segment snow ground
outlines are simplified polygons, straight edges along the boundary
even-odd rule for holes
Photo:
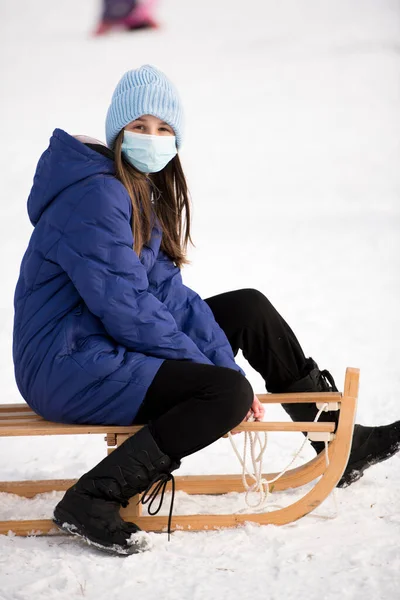
[[[104,117],[114,85],[125,70],[147,62],[158,65],[176,81],[186,106],[187,132],[182,155],[193,197],[193,264],[184,270],[184,281],[204,297],[250,286],[263,292],[287,319],[308,353],[342,383],[346,365],[362,369],[358,423],[383,424],[399,418],[400,351],[399,282],[400,263],[399,158],[400,5],[396,0],[284,0],[217,1],[164,0],[159,7],[161,30],[93,39],[89,36],[98,8],[96,0],[21,0],[0,4],[2,115],[2,199],[0,207],[0,237],[2,264],[0,335],[2,403],[20,401],[11,361],[12,299],[20,262],[32,229],[26,216],[26,201],[37,161],[55,127],[103,138]],[[126,597],[203,600],[226,599],[395,600],[400,582],[400,456],[371,469],[354,487],[336,492],[339,514],[333,520],[334,505],[331,498],[315,513],[283,528],[248,526],[235,530],[198,533],[176,532],[168,544],[165,535],[153,535],[154,551],[123,559],[101,555],[66,537],[40,538],[0,537],[0,600],[51,599]],[[0,480],[78,476],[104,456],[103,436],[68,436],[62,439],[0,439]],[[239,467],[226,439],[185,460],[181,473],[236,472]],[[0,495],[0,517],[49,516],[59,493],[29,501]],[[241,510],[244,498],[232,495],[224,499],[189,498],[179,493],[175,512]],[[277,434],[270,441],[269,470],[282,466],[301,443],[301,437]],[[240,355],[238,359],[256,392],[264,392],[263,382]],[[274,502],[289,503],[296,494],[274,494]],[[286,418],[281,408],[271,409],[271,417]],[[313,454],[307,447],[300,458],[307,460]]]

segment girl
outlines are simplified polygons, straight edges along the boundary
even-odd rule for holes
[[[250,415],[261,420],[264,411],[234,357],[240,348],[251,366],[263,376],[268,391],[276,393],[302,391],[337,391],[331,375],[305,356],[292,330],[261,292],[251,288],[231,291],[205,300],[182,283],[181,272],[190,235],[190,211],[187,188],[178,153],[182,142],[182,109],[176,90],[163,73],[147,64],[124,75],[114,91],[106,119],[107,147],[94,140],[73,137],[56,128],[49,146],[40,159],[28,201],[28,213],[35,228],[23,260],[16,290],[13,355],[17,385],[28,404],[47,420],[70,423],[146,425],[71,487],[54,510],[55,524],[106,550],[126,555],[143,549],[137,527],[120,519],[119,510],[134,495],[146,492],[157,480],[162,488],[182,459],[216,441]],[[373,428],[356,425],[350,459],[340,484],[345,487],[360,477],[367,467],[392,455],[400,448],[400,421],[391,425]],[[312,420],[317,412],[314,405],[283,405],[293,420]],[[323,415],[331,420],[336,413]]]

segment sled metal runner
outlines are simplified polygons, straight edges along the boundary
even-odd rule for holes
[[[329,465],[326,465],[325,451],[303,465],[288,471],[274,483],[274,492],[300,487],[319,478],[315,485],[300,499],[284,508],[269,511],[261,513],[182,515],[173,515],[171,529],[196,531],[233,527],[249,522],[282,525],[295,521],[316,509],[328,496],[338,483],[345,469],[350,452],[359,386],[359,369],[347,368],[343,394],[336,392],[321,393],[259,394],[258,399],[265,404],[300,403],[330,403],[332,409],[337,408],[339,412],[338,425],[332,422],[243,422],[234,429],[241,431],[306,431],[313,435],[320,434],[328,440]],[[76,425],[66,425],[46,421],[37,415],[25,404],[0,405],[0,436],[18,436],[96,434],[105,433],[109,454],[142,426]],[[182,490],[189,494],[224,494],[230,492],[243,492],[242,475],[222,475],[203,475],[175,476],[176,490]],[[0,482],[0,492],[10,493],[29,498],[41,493],[53,491],[65,491],[77,480],[52,480]],[[0,521],[0,534],[13,533],[20,536],[54,534],[63,535],[50,519]],[[167,527],[168,516],[143,516],[142,504],[138,504],[138,497],[133,497],[126,508],[121,509],[121,515],[125,520],[134,522],[142,529],[148,531],[164,531]],[[278,473],[263,474],[267,481],[273,479]]]

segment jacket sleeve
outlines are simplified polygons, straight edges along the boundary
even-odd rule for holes
[[[155,267],[150,275],[151,287],[152,290],[154,280],[163,282],[154,287],[154,294],[166,305],[173,316],[179,328],[194,341],[196,345],[201,351],[214,365],[226,367],[238,371],[245,376],[244,371],[236,364],[231,346],[225,333],[217,322],[209,305],[195,292],[183,284],[181,272],[164,253],[160,253],[161,258],[157,260]]]
[[[180,330],[167,307],[148,291],[147,271],[133,250],[133,238],[130,222],[130,201],[118,181],[104,177],[104,183],[94,182],[88,186],[68,220],[58,244],[57,260],[68,275],[91,312],[98,317],[111,337],[131,350],[166,359],[186,360],[206,364],[212,364],[191,339]]]

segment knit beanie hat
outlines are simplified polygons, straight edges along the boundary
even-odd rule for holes
[[[106,117],[106,139],[108,147],[112,149],[119,133],[127,124],[145,114],[152,115],[164,121],[174,129],[178,150],[182,142],[183,112],[178,94],[174,86],[161,71],[151,65],[143,65],[137,69],[131,70],[124,74],[115,88]]]

